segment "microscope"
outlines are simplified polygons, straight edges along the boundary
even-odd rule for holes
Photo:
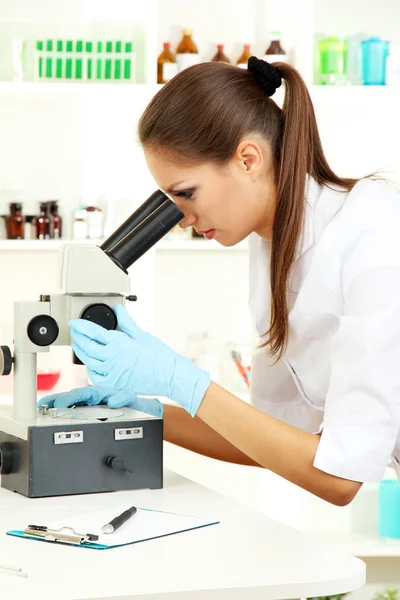
[[[113,309],[115,305],[137,300],[130,292],[130,282],[127,269],[177,224],[181,221],[184,215],[179,209],[161,190],[157,190],[100,246],[72,243],[63,245],[60,250],[58,286],[62,293],[51,295],[41,295],[38,302],[16,302],[14,306],[14,356],[8,346],[0,346],[0,375],[9,375],[14,367],[13,411],[0,413],[0,470],[2,487],[29,497],[55,496],[163,487],[163,419],[124,407],[120,411],[105,406],[44,410],[37,409],[37,353],[50,351],[50,346],[71,344],[68,322],[72,319],[80,318],[92,321],[109,330],[117,329],[117,319]],[[74,354],[73,363],[82,364]]]

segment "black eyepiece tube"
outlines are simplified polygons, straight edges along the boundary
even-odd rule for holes
[[[145,219],[167,200],[168,198],[161,190],[157,190],[134,212],[121,224],[119,228],[108,237],[100,247],[105,252],[110,250]]]
[[[108,251],[105,252],[113,261],[126,271],[128,268],[183,219],[184,215],[174,202],[168,199],[133,230]]]

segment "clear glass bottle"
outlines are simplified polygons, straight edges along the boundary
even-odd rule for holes
[[[182,39],[177,48],[176,53],[176,59],[178,72],[182,71],[185,68],[199,63],[200,59],[197,47],[192,38],[192,29],[183,29],[183,35]]]
[[[163,42],[163,50],[159,56],[157,62],[157,84],[163,84],[170,80],[177,72],[177,67],[176,58],[170,49],[170,42]]]
[[[49,203],[49,209],[51,221],[50,237],[57,239],[60,239],[62,236],[62,218],[59,214],[58,200],[50,200]]]
[[[216,53],[211,60],[213,62],[221,62],[230,63],[230,61],[223,51],[224,47],[224,45],[222,44],[218,44],[217,47],[217,51]]]
[[[251,57],[250,46],[249,44],[244,44],[243,51],[236,64],[237,64],[238,67],[247,69],[247,63],[249,58]]]
[[[270,44],[265,53],[264,58],[266,61],[271,63],[276,62],[287,62],[287,55],[281,45],[281,33],[276,31],[271,32],[271,40]]]
[[[88,239],[94,239],[98,240],[103,238],[104,234],[104,216],[102,210],[96,206],[86,206],[86,213],[87,235]]]
[[[7,239],[24,239],[24,227],[25,219],[22,213],[22,204],[18,202],[12,202],[9,206],[9,214],[7,218]]]
[[[78,204],[77,210],[75,211],[75,215],[73,225],[73,239],[85,239],[88,237],[87,218],[87,213],[85,209],[82,204]]]
[[[50,238],[51,220],[48,214],[48,207],[47,202],[40,202],[40,210],[38,215],[35,220],[36,228],[36,238],[42,240]]]

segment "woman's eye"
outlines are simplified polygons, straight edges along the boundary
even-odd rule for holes
[[[188,200],[192,198],[194,191],[195,190],[188,190],[183,190],[175,193],[176,196],[179,197],[183,198],[186,200]]]

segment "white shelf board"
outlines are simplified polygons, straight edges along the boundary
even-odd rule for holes
[[[73,92],[92,93],[95,91],[126,94],[133,93],[138,93],[152,89],[156,91],[163,86],[161,84],[127,83],[108,83],[100,81],[87,82],[83,81],[42,81],[22,82],[0,81],[0,92],[31,93],[64,93]]]
[[[319,532],[317,533],[311,532],[311,534],[318,538],[321,538],[339,547],[341,551],[347,552],[359,558],[387,558],[400,557],[400,539],[390,539],[375,537],[349,532],[350,533],[342,532],[338,533],[328,532]]]
[[[212,240],[210,241],[200,240],[185,240],[179,241],[167,240],[158,242],[155,246],[156,250],[165,251],[174,251],[178,250],[187,251],[246,251],[248,247],[246,240],[232,247],[225,247]],[[105,240],[0,240],[0,251],[29,251],[33,250],[44,251],[57,251],[62,244],[68,243],[100,245]]]
[[[339,104],[360,103],[364,104],[373,103],[379,103],[391,100],[399,101],[400,97],[400,86],[367,86],[359,85],[337,86],[312,85],[309,89],[312,100],[319,103],[330,102],[334,101]]]
[[[66,240],[0,240],[0,250],[14,251],[26,251],[37,250],[42,251],[53,250],[58,250],[62,244],[68,243],[87,244],[97,245],[101,244],[104,240],[70,240],[64,239]]]

